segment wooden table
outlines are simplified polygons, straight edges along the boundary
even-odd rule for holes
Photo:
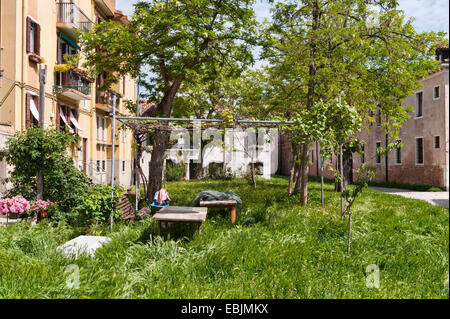
[[[161,223],[165,222],[166,225],[169,222],[173,222],[194,223],[198,224],[199,233],[201,234],[201,230],[202,224],[206,219],[207,213],[207,207],[188,207],[172,206],[168,206],[163,208],[154,215],[152,216],[152,220],[158,220],[158,236],[161,236]]]
[[[235,200],[215,200],[211,201],[200,201],[200,207],[219,208],[228,208],[231,212],[231,223],[234,224],[236,219],[236,211],[237,201]]]

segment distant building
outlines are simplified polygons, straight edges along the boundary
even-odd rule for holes
[[[413,106],[415,111],[408,120],[403,123],[399,135],[399,139],[405,147],[390,152],[386,157],[375,156],[377,147],[386,147],[386,136],[379,126],[380,122],[383,121],[383,114],[379,114],[379,119],[371,125],[370,132],[364,131],[360,133],[360,138],[366,141],[365,149],[366,159],[377,167],[375,181],[382,182],[393,182],[403,184],[410,184],[436,186],[449,190],[449,51],[448,47],[441,47],[436,52],[441,66],[440,70],[423,79],[421,88],[402,102],[402,106]],[[362,158],[355,156],[353,160],[354,168],[360,167]]]

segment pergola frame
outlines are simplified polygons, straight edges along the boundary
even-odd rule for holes
[[[116,105],[117,97],[118,96],[114,95],[113,102],[113,111],[112,116],[108,116],[105,118],[111,118],[113,122],[112,125],[112,141],[116,140],[115,139],[115,121],[117,120],[125,125],[130,126],[129,123],[131,121],[153,121],[174,122],[193,122],[216,123],[224,123],[224,120],[216,119],[207,119],[185,118],[176,118],[154,117],[147,117],[125,116],[116,116]],[[281,124],[290,125],[295,124],[295,121],[281,121],[259,120],[236,120],[233,124],[255,124],[278,125],[283,125]],[[114,152],[115,146],[112,149],[111,181],[111,187],[114,187]],[[113,218],[111,215],[110,224],[110,230],[112,233],[113,223]],[[339,150],[339,155],[342,163],[342,146]],[[340,171],[341,176],[343,176],[343,168],[341,164]],[[341,206],[342,204],[342,191],[343,191],[341,186]],[[137,193],[140,189],[136,189],[136,196],[138,196]],[[138,188],[137,183],[136,181],[136,188]],[[148,123],[151,124],[157,124],[155,123]],[[171,130],[173,128],[167,128]],[[323,157],[322,160],[323,163]],[[112,196],[113,199],[113,193]]]

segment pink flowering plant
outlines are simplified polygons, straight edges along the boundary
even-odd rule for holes
[[[47,211],[50,206],[54,205],[54,203],[50,201],[38,200],[31,205],[31,209],[35,212]]]
[[[0,213],[4,215],[10,214],[16,214],[21,215],[27,213],[30,209],[30,203],[24,197],[20,196],[14,196],[16,197],[0,199]]]

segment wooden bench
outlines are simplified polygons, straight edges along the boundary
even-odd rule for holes
[[[172,206],[168,206],[163,208],[154,215],[152,216],[152,220],[158,220],[158,236],[161,236],[161,223],[165,222],[166,225],[169,222],[173,222],[194,223],[198,224],[199,233],[201,234],[201,230],[202,224],[206,219],[207,213],[207,208],[203,207],[188,207]]]
[[[235,200],[215,200],[211,201],[200,201],[200,207],[217,208],[228,208],[231,212],[231,223],[234,224],[236,220],[236,211],[237,201]]]
[[[127,221],[134,220],[137,216],[141,219],[146,218],[144,217],[152,212],[149,208],[143,208],[138,211],[137,215],[133,206],[129,200],[127,194],[123,194],[118,204],[117,202],[114,209],[119,210],[123,213],[119,216],[122,220]]]

